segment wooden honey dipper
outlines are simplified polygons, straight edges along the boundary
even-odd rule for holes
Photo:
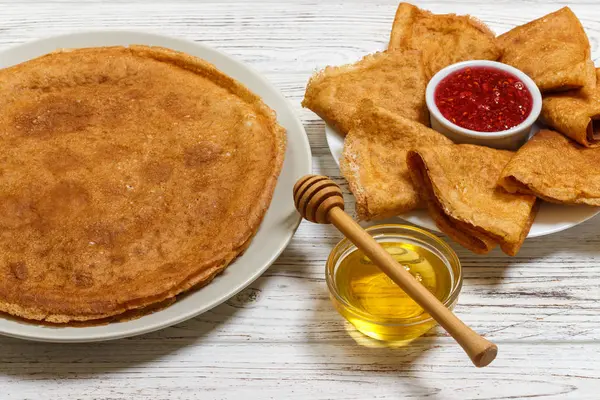
[[[482,337],[466,325],[423,286],[404,268],[356,222],[344,211],[344,202],[342,192],[337,184],[325,176],[307,175],[298,180],[293,189],[295,205],[302,217],[312,222],[325,224],[331,223],[335,226],[391,279],[401,288],[450,334],[465,351],[477,367],[485,367],[497,357],[497,346]]]

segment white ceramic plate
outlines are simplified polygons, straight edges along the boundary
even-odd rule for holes
[[[591,218],[600,212],[600,208],[596,207],[582,206],[565,206],[543,202],[541,207],[529,233],[528,237],[534,237],[547,235],[567,229],[577,225]],[[434,231],[439,232],[439,230],[429,216],[425,210],[416,210],[397,217],[416,225]],[[343,136],[326,124],[326,137],[332,155],[338,166],[343,150]]]
[[[218,51],[198,43],[151,34],[125,31],[98,31],[72,34],[54,37],[24,44],[0,52],[0,68],[16,64],[61,48],[74,48],[134,44],[157,45],[185,52],[213,63],[218,69],[240,81],[255,93],[261,96],[266,103],[276,111],[279,123],[287,129],[288,146],[282,171],[277,184],[271,205],[255,237],[247,250],[219,276],[207,286],[182,298],[168,308],[135,320],[94,327],[51,327],[23,322],[0,316],[0,334],[26,339],[57,342],[86,342],[121,338],[154,331],[189,319],[225,301],[246,287],[262,274],[277,258],[289,242],[300,222],[300,217],[295,210],[292,194],[293,186],[298,178],[311,172],[311,154],[308,140],[303,126],[284,97],[270,83],[249,67]]]

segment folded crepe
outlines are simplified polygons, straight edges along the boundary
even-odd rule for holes
[[[600,146],[600,83],[600,69],[596,69],[596,74],[592,76],[589,83],[580,90],[574,90],[561,93],[551,94],[544,96],[542,107],[541,118],[543,122],[584,146],[589,147],[593,147]]]
[[[501,51],[494,34],[485,24],[470,16],[461,16],[453,14],[434,14],[407,3],[400,3],[395,16],[388,49],[392,50],[399,49],[413,49],[422,51],[426,73],[429,79],[441,69],[456,62],[475,59],[496,60],[500,57]]]
[[[505,253],[512,256],[518,252],[529,231],[537,212],[536,197],[531,195],[511,194],[500,188],[496,184],[502,170],[513,156],[513,152],[472,145],[448,145],[408,151],[407,159],[408,167],[412,179],[422,198],[426,201],[429,214],[435,222],[438,228],[464,247],[476,253],[485,254],[498,244]]]
[[[361,100],[369,98],[378,106],[424,124],[429,124],[427,108],[425,102],[425,91],[427,82],[424,75],[421,54],[417,51],[394,51],[376,53],[365,57],[355,64],[338,67],[327,67],[322,71],[314,75],[309,81],[302,105],[313,111],[345,136],[352,127],[356,109]]]
[[[523,25],[517,27],[498,37],[503,53],[500,61],[520,69],[532,78],[542,92],[561,91],[583,87],[594,73],[593,66],[590,56],[590,44],[587,36],[579,20],[567,6],[557,11]]]
[[[411,148],[450,144],[450,140],[443,135],[421,124],[376,106],[369,100],[364,100],[358,107],[355,117],[358,122],[345,138],[343,154],[340,163],[341,172],[349,183],[350,189],[356,199],[356,211],[361,220],[380,219],[398,215],[416,208],[422,204],[411,180],[406,162],[406,154]]]
[[[594,206],[600,206],[600,148],[587,148],[579,145],[559,133],[549,130],[541,130],[519,150],[504,169],[500,177],[499,185],[512,193],[533,194],[549,202],[565,204],[584,204]]]

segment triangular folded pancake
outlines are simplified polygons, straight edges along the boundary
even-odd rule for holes
[[[541,130],[517,152],[502,173],[499,183],[502,187],[511,192],[531,194],[550,202],[565,204],[583,204],[595,206],[600,206],[600,148],[586,148],[551,130]]]
[[[542,92],[561,91],[583,87],[589,80],[593,73],[589,40],[579,20],[567,6],[557,11],[523,25],[517,27],[498,37],[503,53],[501,61],[517,68],[524,72],[532,78]]]
[[[419,123],[395,114],[376,106],[370,100],[365,100],[359,105],[356,115],[357,124],[345,138],[344,149],[340,165],[343,176],[348,180],[350,188],[356,199],[356,210],[360,219],[365,220],[380,219],[398,215],[418,207],[421,203],[410,177],[406,163],[406,153],[412,148],[448,144],[453,143],[443,135]]]
[[[408,151],[407,162],[411,177],[422,198],[426,201],[429,213],[441,230],[460,244],[476,253],[483,254],[489,252],[497,242],[507,255],[516,255],[530,229],[537,211],[535,196],[511,194],[496,186],[500,173],[512,157],[513,152],[472,145],[448,145]]]
[[[582,89],[553,94],[544,97],[542,106],[541,119],[546,123],[578,143],[587,147],[593,147],[600,146],[600,85],[596,82],[600,81],[600,69],[596,69],[596,74],[591,77],[591,81]]]
[[[429,79],[441,69],[456,62],[475,59],[496,60],[500,57],[501,53],[494,34],[486,25],[476,19],[469,16],[461,16],[453,14],[434,14],[407,3],[400,3],[396,13],[392,29],[389,46],[389,50],[402,49],[422,50],[426,73]]]
[[[376,105],[424,124],[429,124],[427,108],[425,102],[426,79],[423,70],[421,54],[416,51],[393,51],[376,53],[365,57],[360,61],[354,64],[337,67],[328,67],[311,77],[306,90],[305,97],[302,103],[303,107],[308,107],[345,136],[352,127],[356,109],[360,101],[367,98],[371,99]]]

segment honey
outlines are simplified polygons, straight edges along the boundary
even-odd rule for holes
[[[397,344],[407,343],[431,329],[436,324],[429,315],[371,261],[362,251],[349,243],[342,249],[337,249],[334,265],[330,265],[330,288],[334,294],[332,298],[338,311],[361,332],[375,339],[391,341]],[[389,254],[420,283],[437,298],[451,308],[456,300],[457,291],[460,287],[460,266],[451,249],[436,237],[426,232],[412,232],[418,228],[407,227],[411,236],[402,236],[387,234],[374,236]],[[383,225],[388,230],[392,227],[403,227],[400,225]]]

